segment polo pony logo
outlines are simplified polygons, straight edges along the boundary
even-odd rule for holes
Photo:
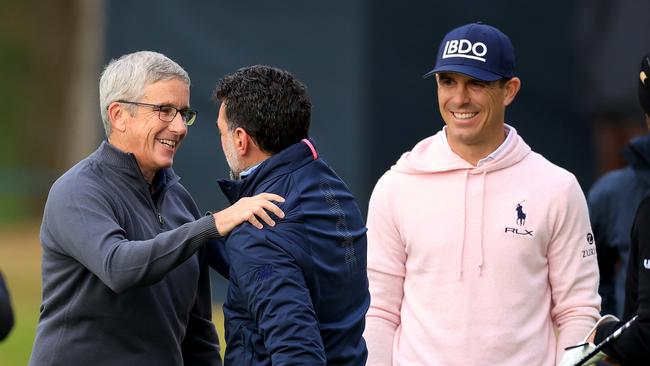
[[[523,210],[523,206],[520,204],[524,202],[523,200],[521,203],[518,203],[516,208],[517,214],[517,218],[516,223],[521,226],[525,224],[526,218],[526,214]]]

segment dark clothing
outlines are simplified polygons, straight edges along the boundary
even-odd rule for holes
[[[124,153],[105,142],[95,152],[72,168],[57,180],[50,190],[41,227],[43,299],[38,327],[30,365],[214,365],[220,362],[218,341],[211,317],[209,270],[204,243],[209,238],[219,238],[212,216],[201,217],[198,208],[171,168],[160,170],[154,178],[152,195],[133,155]]]
[[[630,253],[630,260],[627,274],[625,308],[623,322],[613,322],[605,323],[597,329],[595,344],[599,343],[612,333],[626,321],[638,314],[638,319],[604,350],[606,354],[622,365],[648,365],[650,361],[650,196],[646,196],[642,201],[637,212],[632,231],[632,245]]]
[[[240,181],[220,181],[221,188],[231,202],[263,192],[275,193],[286,198],[281,206],[286,216],[274,226],[259,230],[246,223],[233,230],[227,240],[226,248],[230,261],[230,282],[224,309],[226,328],[226,365],[364,365],[368,351],[362,336],[369,299],[366,265],[367,259],[366,228],[354,197],[340,178],[304,141],[293,145],[266,160],[249,175]]]
[[[10,298],[9,293],[4,280],[1,272],[0,275],[0,340],[2,340],[8,335],[12,328],[14,324],[14,318]]]
[[[600,283],[599,292],[602,298],[602,313],[622,316],[625,287],[625,279],[630,247],[630,233],[636,210],[640,201],[650,189],[650,133],[632,140],[623,153],[630,166],[609,173],[600,178],[591,189],[588,196],[589,211],[594,235],[596,241],[600,274]]]

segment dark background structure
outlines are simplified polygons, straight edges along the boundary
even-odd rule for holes
[[[40,295],[38,228],[47,192],[54,179],[93,150],[103,138],[97,88],[100,70],[111,59],[136,50],[153,50],[164,53],[187,69],[192,80],[191,104],[200,113],[176,158],[175,168],[203,211],[219,209],[227,205],[215,182],[227,175],[227,166],[220,147],[216,121],[218,106],[211,101],[211,91],[220,77],[246,65],[267,64],[289,70],[307,85],[313,101],[312,134],[320,151],[350,187],[365,214],[370,193],[377,179],[408,149],[444,126],[436,106],[435,80],[421,78],[433,65],[439,42],[449,29],[478,20],[498,27],[511,37],[517,53],[517,74],[522,80],[522,89],[505,117],[535,151],[575,174],[586,192],[601,172],[601,141],[594,136],[599,113],[622,114],[642,126],[641,112],[636,102],[637,63],[643,53],[650,51],[650,23],[644,19],[650,12],[648,0],[589,0],[529,2],[501,0],[487,2],[465,0],[384,2],[365,0],[310,2],[293,0],[270,2],[255,1],[161,0],[154,1],[98,0],[0,0],[0,186],[0,265],[18,304],[17,327],[8,342],[0,345],[0,365],[24,364],[31,348]],[[215,299],[223,297],[224,281],[215,282]],[[606,152],[618,156],[623,141]],[[609,97],[596,94],[599,89],[611,92]]]

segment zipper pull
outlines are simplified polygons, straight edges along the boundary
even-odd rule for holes
[[[162,215],[158,212],[156,212],[157,214],[158,220],[161,226],[165,225],[164,224]]]

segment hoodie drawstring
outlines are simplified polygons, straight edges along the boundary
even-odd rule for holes
[[[478,264],[478,273],[480,277],[482,274],[482,268],[484,260],[483,243],[484,222],[485,222],[484,218],[485,194],[485,187],[486,171],[483,171],[482,175],[481,198],[481,222],[479,236],[479,250],[480,260]]]
[[[463,213],[463,229],[462,240],[458,249],[457,268],[457,279],[462,281],[463,273],[463,268],[464,250],[466,238],[467,222],[467,188],[468,184],[469,170],[466,169],[464,190]],[[485,183],[487,171],[482,171],[481,196],[481,215],[480,217],[481,221],[479,231],[479,261],[477,265],[478,269],[478,275],[482,276],[482,269],[484,262],[483,233],[484,229],[485,195]]]
[[[469,170],[465,170],[464,193],[463,206],[463,221],[462,240],[458,250],[457,267],[457,280],[461,281],[463,273],[463,266],[464,248],[466,236],[467,224],[467,188],[468,182]]]

